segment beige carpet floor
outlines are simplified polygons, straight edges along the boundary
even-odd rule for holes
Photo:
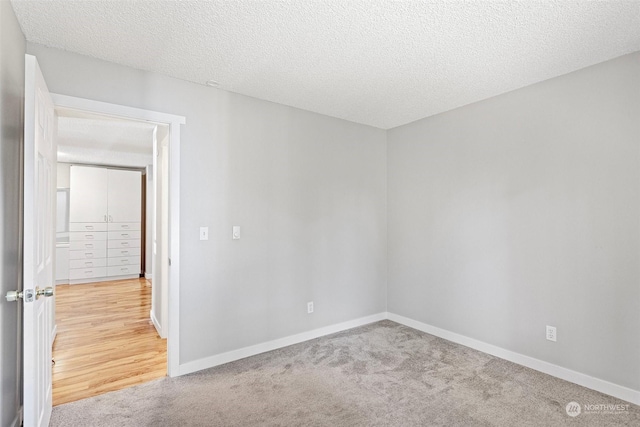
[[[383,321],[248,358],[179,378],[166,378],[123,390],[55,407],[50,426],[78,427],[129,426],[466,426],[640,426],[640,407],[389,321]],[[566,407],[570,402],[579,402],[582,412],[574,417],[567,416]],[[621,405],[616,408],[587,405]]]

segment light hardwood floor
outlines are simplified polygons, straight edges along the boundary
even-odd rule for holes
[[[60,285],[56,287],[56,314],[57,334],[53,348],[53,406],[117,390],[166,376],[166,340],[160,338],[149,318],[151,303],[151,284],[144,279],[127,280],[75,285]]]

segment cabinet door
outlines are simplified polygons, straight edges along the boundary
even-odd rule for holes
[[[120,170],[108,169],[108,208],[109,222],[141,222],[141,172],[135,171]]]
[[[78,166],[71,166],[70,171],[70,207],[69,218],[70,222],[80,222],[91,223],[106,222],[107,208],[107,195],[108,183],[107,170],[103,168]]]

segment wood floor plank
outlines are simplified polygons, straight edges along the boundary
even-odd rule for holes
[[[56,287],[56,313],[57,335],[53,348],[53,402],[54,406],[143,383],[166,375],[166,340],[160,338],[149,318],[151,306],[151,284],[145,279],[126,280],[77,285],[60,285]]]

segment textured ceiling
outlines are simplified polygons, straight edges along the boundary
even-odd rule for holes
[[[155,125],[141,122],[109,121],[90,119],[66,117],[59,117],[58,124],[57,140],[59,145],[91,147],[126,152],[152,154],[153,131]]]
[[[203,84],[214,79],[222,89],[386,129],[403,124],[566,73],[625,54],[640,50],[640,1],[395,1],[386,0],[254,1],[69,1],[57,0],[41,1],[11,0],[26,38],[30,41]]]
[[[156,125],[146,122],[127,120],[90,113],[65,109],[58,109],[57,137],[58,149],[58,160],[62,162],[114,165],[136,167],[143,167],[152,163],[153,139],[153,132]]]

